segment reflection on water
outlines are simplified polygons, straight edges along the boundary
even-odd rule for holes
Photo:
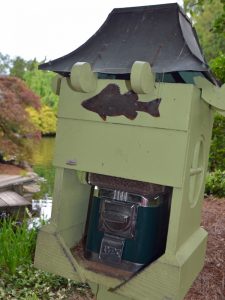
[[[44,178],[40,181],[41,191],[34,196],[38,200],[33,200],[32,205],[33,210],[37,210],[41,218],[45,220],[49,219],[51,217],[52,197],[53,192],[54,178],[55,170],[52,164],[55,141],[55,138],[43,138],[38,142],[36,142],[33,146],[32,163],[34,172],[38,174],[40,178]]]
[[[33,147],[32,158],[32,164],[35,166],[44,166],[48,167],[48,166],[52,165],[53,155],[55,143],[55,138],[51,137],[44,137],[39,141],[34,143]]]
[[[35,195],[36,199],[42,199],[47,196],[52,196],[53,190],[55,171],[55,169],[52,164],[55,142],[55,138],[51,137],[47,138],[42,138],[39,142],[34,144],[33,151],[32,163],[34,172],[37,173],[40,177],[46,179],[44,180],[46,181],[41,184],[41,189],[40,193]]]

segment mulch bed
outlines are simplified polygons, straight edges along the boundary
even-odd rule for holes
[[[192,286],[184,300],[225,300],[225,198],[221,199],[217,199],[212,197],[208,197],[204,202],[202,214],[202,221],[201,225],[208,231],[208,238],[205,262],[204,268],[195,281]]]
[[[21,173],[25,171],[25,170],[20,167],[15,166],[15,165],[0,163],[0,174],[9,175],[21,175]]]

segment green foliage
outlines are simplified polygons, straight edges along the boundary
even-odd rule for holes
[[[58,104],[58,96],[53,93],[51,86],[52,79],[54,78],[55,74],[51,72],[45,72],[38,70],[38,63],[36,63],[33,69],[26,72],[23,77],[28,86],[38,95],[39,95],[41,99],[41,103],[50,107],[54,109],[56,109]]]
[[[22,58],[18,56],[13,59],[11,59],[10,76],[14,76],[20,78],[20,79],[24,79],[24,76],[26,72],[31,71],[34,69],[37,63],[36,59],[27,61]]]
[[[225,38],[225,0],[220,0],[221,4],[222,4],[222,8],[221,12],[217,15],[214,21],[213,28],[213,32],[215,33],[222,34]]]
[[[13,62],[12,68],[10,70],[10,75],[13,76],[17,77],[21,79],[23,79],[24,73],[25,75],[26,66],[26,62],[23,58],[19,57],[16,57]]]
[[[184,8],[185,12],[189,13],[191,16],[195,17],[197,15],[201,14],[203,11],[203,7],[205,0],[186,0],[182,1],[184,2]]]
[[[23,79],[24,74],[28,71],[30,71],[34,69],[37,63],[36,59],[30,60],[27,61],[22,58],[18,56],[12,59],[8,54],[4,54],[0,53],[0,75],[8,75],[17,77],[21,79]]]
[[[30,264],[25,264],[27,265],[22,265],[17,268],[15,274],[11,275],[7,273],[1,271],[2,275],[0,279],[0,299],[9,300],[13,300],[17,299],[24,300],[52,300],[69,299],[71,294],[77,294],[84,295],[88,293],[88,286],[84,284],[78,283],[43,271],[37,270]]]
[[[225,53],[225,45],[224,40],[225,36],[223,23],[224,25],[224,20],[222,16],[224,13],[224,0],[184,0],[184,7],[186,12],[190,13],[198,35],[204,53],[208,61],[218,56],[220,52]],[[223,30],[219,30],[220,27],[223,27]]]
[[[206,184],[205,191],[208,195],[212,194],[219,197],[225,197],[225,171],[222,171],[218,169],[214,172],[208,174],[206,180]]]
[[[223,53],[221,52],[218,57],[217,57],[213,59],[209,62],[210,67],[217,78],[223,83],[225,83],[225,53]]]
[[[52,166],[42,166],[38,165],[33,167],[34,172],[38,174],[38,176],[45,179],[45,180],[41,182],[40,187],[41,187],[40,192],[36,193],[35,196],[36,199],[41,199],[45,197],[45,195],[52,196],[53,194],[53,190],[55,174],[55,168]]]
[[[26,263],[30,263],[32,260],[35,248],[36,241],[37,231],[36,229],[32,229],[28,230],[27,224],[26,220],[22,221],[18,226],[18,222],[10,218],[8,219],[3,219],[0,223],[0,267],[6,270],[9,274],[13,274],[16,272],[16,268],[21,265]]]
[[[0,54],[0,75],[5,75],[9,74],[11,65],[11,61],[10,56],[6,54],[7,55],[5,55],[1,53]]]
[[[209,169],[210,171],[214,171],[217,169],[225,170],[225,117],[222,117],[224,116],[218,114],[215,118],[214,123],[211,146],[210,152],[209,163]]]
[[[51,88],[51,83],[53,78],[55,74],[51,72],[44,72],[38,70],[38,65],[42,62],[38,62],[36,59],[30,60],[26,60],[18,56],[12,59],[9,55],[0,53],[0,74],[4,75],[9,74],[16,77],[24,80],[30,89],[34,91],[38,95],[40,96],[42,104],[49,106],[55,110],[57,107],[58,101],[58,97],[53,92]]]
[[[184,7],[186,12],[190,13],[203,49],[203,51],[209,61],[210,68],[218,79],[223,83],[225,82],[225,45],[224,41],[225,35],[225,20],[224,16],[225,10],[225,0],[184,0]],[[218,169],[225,170],[225,117],[220,115],[216,115],[213,128],[212,139],[209,161],[209,171],[214,171]]]
[[[21,299],[22,300],[43,300],[68,299],[70,295],[75,293],[86,294],[88,293],[88,286],[84,284],[78,284],[73,281],[45,272],[35,269],[32,264],[35,249],[37,234],[37,228],[28,229],[27,223],[27,219],[24,219],[20,224],[15,220],[8,218],[0,221],[0,272],[0,299],[9,300]]]
[[[55,134],[56,130],[56,120],[57,122],[55,111],[50,107],[46,105],[43,105],[39,111],[38,111],[31,107],[27,109],[28,112],[31,120],[34,125],[41,131],[42,135],[50,135]]]
[[[37,235],[37,228],[28,229],[27,224],[27,220],[25,219],[19,224],[15,220],[7,218],[9,219],[3,219],[0,223],[0,275],[0,299],[9,300],[21,299],[22,300],[50,300],[69,299],[69,295],[74,294],[78,294],[85,295],[90,292],[87,285],[80,283],[78,284],[73,281],[45,272],[35,269],[32,264],[34,254]]]

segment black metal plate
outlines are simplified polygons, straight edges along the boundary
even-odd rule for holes
[[[199,45],[195,30],[192,27],[190,22],[177,3],[170,4],[114,9],[110,14],[105,22],[96,33],[89,40],[76,50],[65,56],[41,65],[39,68],[43,70],[50,70],[68,76],[74,63],[79,62],[89,62],[92,66],[94,72],[113,74],[129,74],[134,61],[148,61],[152,67],[154,72],[161,73],[179,71],[199,71],[208,72],[208,67],[205,62]]]

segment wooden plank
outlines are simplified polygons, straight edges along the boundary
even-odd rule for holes
[[[78,281],[81,281],[82,279],[77,272],[75,267],[76,263],[72,257],[68,255],[67,251],[64,244],[62,245],[60,240],[55,232],[52,232],[54,229],[52,225],[43,226],[38,235],[34,264],[35,267],[45,271],[51,272],[58,275]],[[79,265],[78,268],[79,270]]]
[[[0,175],[0,188],[2,188],[13,185],[21,184],[33,181],[34,179],[35,178],[21,176],[17,175]]]
[[[0,198],[0,207],[8,207],[9,206],[4,200]]]
[[[11,207],[24,206],[31,205],[31,203],[27,200],[18,194],[12,191],[7,191],[5,192],[1,192],[0,195],[0,207]]]
[[[159,107],[160,117],[158,118],[153,117],[143,112],[139,112],[135,120],[130,120],[124,116],[108,117],[106,121],[103,121],[99,115],[84,108],[81,104],[84,101],[98,94],[109,84],[116,84],[120,89],[121,94],[127,93],[131,88],[128,81],[122,80],[98,80],[98,85],[95,92],[87,93],[78,92],[74,91],[66,78],[63,78],[60,93],[60,98],[58,110],[58,118],[64,118],[94,121],[105,124],[110,123],[121,124],[133,126],[144,126],[154,128],[160,128],[176,130],[188,130],[189,122],[189,117],[191,102],[191,96],[193,92],[193,85],[186,84],[156,83],[155,88],[150,94],[138,94],[139,101],[147,102],[158,98],[162,99]]]
[[[118,124],[103,124],[99,122],[82,121],[65,119],[59,119],[56,140],[56,147],[54,159],[54,164],[58,167],[71,168],[83,171],[137,180],[159,184],[171,186],[181,187],[183,183],[183,172],[184,168],[188,134],[184,131],[180,131],[156,129],[146,127],[130,126]],[[75,161],[76,165],[69,165],[69,161]],[[173,176],[170,175],[173,171]]]

